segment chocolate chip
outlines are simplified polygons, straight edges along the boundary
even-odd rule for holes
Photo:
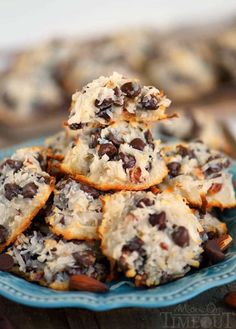
[[[103,111],[107,109],[111,108],[111,107],[113,103],[113,99],[111,98],[106,98],[108,99],[103,99],[102,101],[98,99],[95,100],[95,106],[101,110]]]
[[[70,124],[69,127],[71,130],[76,130],[81,129],[83,125],[81,123],[77,124],[79,123],[72,123],[74,124]]]
[[[158,108],[158,104],[159,102],[157,98],[153,95],[146,95],[142,97],[141,102],[142,107],[148,110],[156,110]]]
[[[188,156],[189,158],[190,159],[195,158],[195,155],[193,151],[182,145],[178,145],[177,148],[177,153],[181,155],[183,158]]]
[[[209,176],[216,173],[220,172],[223,168],[223,165],[220,163],[216,163],[218,164],[212,164],[209,168],[205,170],[205,173],[204,171],[205,176]]]
[[[160,279],[160,284],[164,284],[173,280],[173,276],[167,273],[168,272],[163,272],[163,273]]]
[[[114,91],[114,95],[116,96],[114,100],[113,101],[114,105],[118,106],[122,106],[124,104],[124,100],[123,97],[120,96],[122,96],[121,91],[118,87],[116,87],[112,90]]]
[[[169,176],[171,177],[175,177],[179,175],[180,167],[181,169],[181,164],[178,162],[170,162],[172,163],[168,163],[167,166],[167,167],[169,171]]]
[[[11,159],[7,159],[6,161],[1,164],[0,169],[1,169],[6,165],[8,165],[12,170],[13,168],[15,173],[16,172],[22,168],[23,164],[23,162],[21,161]]]
[[[98,129],[92,134],[91,135],[91,141],[89,145],[89,148],[95,148],[98,144],[98,139],[102,137],[100,135],[101,131],[102,130]]]
[[[87,267],[91,266],[95,263],[96,259],[95,255],[90,251],[85,251],[83,252],[74,252],[73,255],[74,259],[75,259],[77,264],[82,267]]]
[[[62,216],[59,222],[60,224],[65,225],[65,218],[66,217]]]
[[[119,155],[119,156],[123,163],[123,167],[125,170],[128,169],[133,168],[135,166],[136,162],[136,160],[134,156],[120,152]]]
[[[113,144],[109,143],[104,143],[106,144],[101,144],[99,147],[98,153],[99,157],[101,157],[106,154],[109,158],[110,159],[112,159],[117,153],[118,152],[116,147]]]
[[[189,245],[189,243],[190,239],[188,230],[184,227],[182,226],[180,226],[176,228],[172,234],[172,238],[175,243],[176,244],[181,247],[185,247]]]
[[[133,139],[130,143],[131,146],[136,149],[139,150],[143,151],[146,145],[143,141],[143,140],[139,138],[134,138],[136,139]]]
[[[120,139],[116,138],[113,133],[109,132],[110,133],[106,136],[106,140],[107,139],[111,142],[116,146],[118,146],[122,144],[123,142],[124,144],[124,140],[122,138]]]
[[[104,120],[109,121],[110,120],[110,116],[109,115],[106,111],[107,110],[101,110],[101,111],[97,113],[97,116],[104,119]]]
[[[0,244],[2,244],[6,242],[7,240],[8,234],[9,234],[8,230],[5,226],[1,225],[0,226]]]
[[[86,193],[87,193],[93,197],[94,198],[98,198],[100,194],[100,192],[94,188],[90,186],[82,184],[80,184],[80,189]]]
[[[24,198],[32,198],[36,195],[38,188],[38,186],[34,183],[33,182],[26,184],[22,189],[22,194]]]
[[[131,98],[133,98],[139,95],[141,91],[141,89],[140,85],[136,82],[128,82],[124,84],[121,87],[122,92],[128,97]]]
[[[153,138],[152,134],[150,130],[146,130],[148,131],[145,131],[144,135],[147,143],[150,144],[154,143],[153,142]]]
[[[14,261],[13,257],[7,254],[0,254],[0,270],[3,271],[7,271],[11,269],[14,265]]]
[[[149,216],[149,220],[148,218],[150,224],[153,226],[157,226],[159,230],[164,230],[166,227],[166,215],[164,211],[163,211],[159,213],[150,214]]]
[[[148,198],[143,198],[139,200],[136,205],[138,208],[144,208],[146,205],[146,207],[151,206],[154,204],[154,201]]]
[[[21,192],[21,187],[18,185],[14,183],[10,184],[11,183],[7,183],[7,185],[6,183],[4,187],[5,193],[5,197],[10,201],[15,197],[17,197]]]
[[[46,157],[45,157],[40,153],[38,153],[37,158],[38,161],[42,170],[45,171],[46,171],[47,165]]]
[[[147,165],[146,164],[145,168],[149,173],[151,171],[152,167],[152,162],[149,161]]]
[[[55,202],[57,207],[61,210],[66,209],[68,207],[68,203],[69,199],[68,199],[63,191],[61,191],[55,198]]]
[[[218,245],[216,240],[212,239],[205,242],[204,247],[205,254],[208,259],[213,263],[217,263],[224,260],[225,259],[225,255],[220,249],[219,245]]]
[[[127,252],[140,251],[140,250],[144,244],[143,239],[142,241],[139,237],[135,236],[135,237],[128,242],[128,243],[123,246],[122,251],[122,252],[126,253]]]

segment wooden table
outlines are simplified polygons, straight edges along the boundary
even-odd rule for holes
[[[193,329],[198,328],[208,329],[213,328],[236,328],[236,315],[235,311],[225,306],[223,302],[223,296],[229,291],[236,290],[236,283],[212,289],[185,303],[172,307],[160,309],[139,309],[133,308],[116,310],[104,312],[95,312],[79,309],[36,309],[19,305],[0,297],[0,316],[5,317],[9,319],[14,329],[105,329],[127,328],[126,329],[152,329],[162,328],[166,329],[183,328]],[[41,134],[47,134],[52,133],[60,129],[60,124],[58,120],[52,125],[49,124],[38,130],[25,128],[18,133],[14,133],[6,127],[0,127],[0,148],[7,147],[13,144],[18,143]],[[236,102],[230,102],[222,108],[222,103],[218,103],[213,106],[216,115],[224,119],[236,116]],[[3,326],[4,320],[0,318],[0,329],[12,328]],[[201,106],[202,109],[213,107],[212,106]]]
[[[185,303],[167,308],[159,309],[138,309],[134,308],[114,310],[103,312],[95,312],[79,309],[39,309],[31,308],[19,305],[0,297],[0,316],[4,316],[11,321],[12,328],[17,329],[112,329],[124,328],[129,329],[157,329],[161,328],[166,329],[184,328],[191,329],[202,329],[222,328],[226,329],[231,328],[236,328],[236,311],[225,306],[223,302],[223,296],[230,290],[236,289],[236,283],[212,289]],[[1,317],[0,320],[0,329],[5,329],[1,324]]]

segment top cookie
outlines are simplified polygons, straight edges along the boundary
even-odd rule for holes
[[[167,118],[165,111],[170,104],[170,101],[163,93],[156,88],[151,86],[141,86],[138,79],[128,79],[117,73],[113,73],[113,75],[109,77],[102,76],[99,78],[88,84],[80,91],[75,93],[72,97],[71,112],[68,121],[69,128],[73,130],[80,129],[82,125],[86,124],[95,125],[106,125],[121,120],[145,122],[149,121],[151,122]]]

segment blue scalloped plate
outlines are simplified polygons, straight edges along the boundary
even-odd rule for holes
[[[225,261],[208,268],[202,269],[189,274],[185,277],[178,280],[158,287],[153,289],[143,289],[135,288],[127,284],[125,284],[117,288],[111,285],[111,289],[108,293],[100,294],[85,292],[60,292],[45,288],[29,282],[5,272],[0,272],[0,295],[19,303],[35,307],[53,308],[64,307],[78,307],[98,311],[106,310],[125,307],[165,307],[183,302],[211,288],[231,282],[236,280],[236,244],[234,243],[229,250]],[[227,223],[230,233],[236,242],[236,208],[223,213],[223,218]],[[38,139],[6,150],[0,151],[0,159],[4,157],[12,154],[14,150],[20,146],[37,145],[42,143],[44,139]],[[236,164],[235,161],[231,168],[235,181],[236,179]]]

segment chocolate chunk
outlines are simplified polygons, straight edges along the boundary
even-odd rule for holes
[[[96,259],[95,255],[90,251],[85,251],[83,252],[75,252],[74,251],[73,256],[75,259],[77,264],[82,267],[87,267],[91,266],[95,263]]]
[[[128,97],[131,98],[133,98],[139,95],[141,91],[141,88],[139,84],[135,82],[128,82],[124,84],[121,87],[122,92]]]
[[[107,109],[111,108],[111,107],[113,103],[113,99],[111,98],[106,98],[108,99],[103,99],[102,101],[98,99],[95,100],[95,106],[101,110],[102,111],[106,110]]]
[[[36,195],[38,188],[38,186],[34,183],[33,182],[26,184],[22,189],[22,194],[24,198],[32,198]]]
[[[128,243],[123,246],[122,251],[122,252],[126,253],[127,252],[139,251],[143,248],[142,247],[144,244],[143,239],[142,241],[139,237],[135,236],[135,237],[128,242]]]
[[[184,227],[182,226],[180,226],[176,228],[172,234],[172,238],[175,243],[176,244],[181,247],[185,247],[189,245],[190,239],[188,230]]]
[[[124,141],[121,137],[121,139],[116,138],[113,133],[109,132],[110,133],[106,136],[106,140],[107,139],[111,142],[116,146],[118,146],[124,143]]]
[[[21,161],[10,159],[8,159],[2,163],[0,167],[1,170],[5,165],[8,165],[12,170],[13,168],[15,173],[16,172],[22,168],[23,164],[23,162]]]
[[[136,149],[139,150],[143,151],[146,145],[143,141],[143,140],[139,138],[134,138],[136,139],[133,139],[130,143],[131,146]]]
[[[151,206],[154,204],[154,201],[148,198],[143,198],[139,200],[136,205],[138,208],[144,208],[146,205],[146,207]]]
[[[212,239],[205,242],[204,247],[205,254],[208,259],[213,263],[217,263],[224,260],[225,258],[225,254],[221,251],[219,246],[216,240]]]
[[[148,218],[150,224],[153,226],[157,226],[159,230],[164,230],[166,227],[166,215],[164,211],[163,211],[159,213],[150,214],[149,216],[149,220]]]
[[[2,244],[6,242],[7,241],[8,233],[9,235],[8,230],[5,226],[1,225],[0,226],[0,244]]]
[[[193,151],[182,145],[178,145],[177,148],[177,153],[181,155],[183,158],[188,156],[189,158],[190,159],[195,158],[195,155]]]
[[[86,193],[87,193],[93,197],[94,198],[98,198],[100,194],[100,192],[94,188],[90,186],[82,184],[80,184],[80,189]]]
[[[171,162],[167,164],[167,167],[169,171],[169,176],[171,177],[175,177],[179,175],[180,167],[181,169],[181,164],[178,162]]]
[[[7,254],[0,254],[0,270],[3,271],[7,271],[11,269],[14,265],[14,261],[13,257]]]
[[[125,170],[128,169],[133,168],[135,166],[136,162],[136,160],[134,156],[120,152],[119,155],[119,156],[121,159],[123,163],[123,167]]]
[[[77,124],[79,123],[72,123],[74,124],[70,124],[69,127],[71,130],[76,130],[81,129],[83,125],[81,123]]]
[[[10,184],[11,183],[7,183],[7,185],[6,183],[4,187],[5,193],[5,197],[10,201],[15,197],[17,197],[20,193],[21,195],[21,187],[18,185],[14,183]]]
[[[145,131],[144,135],[147,143],[150,144],[154,143],[153,142],[153,138],[152,134],[150,130],[146,130],[148,131]]]
[[[99,147],[98,153],[99,157],[101,157],[106,154],[109,158],[110,159],[112,159],[117,153],[118,152],[116,147],[113,144],[109,143],[104,143],[106,144],[101,144]]]
[[[153,95],[146,95],[142,97],[141,102],[142,107],[148,110],[156,110],[158,107],[159,102],[157,98]]]

